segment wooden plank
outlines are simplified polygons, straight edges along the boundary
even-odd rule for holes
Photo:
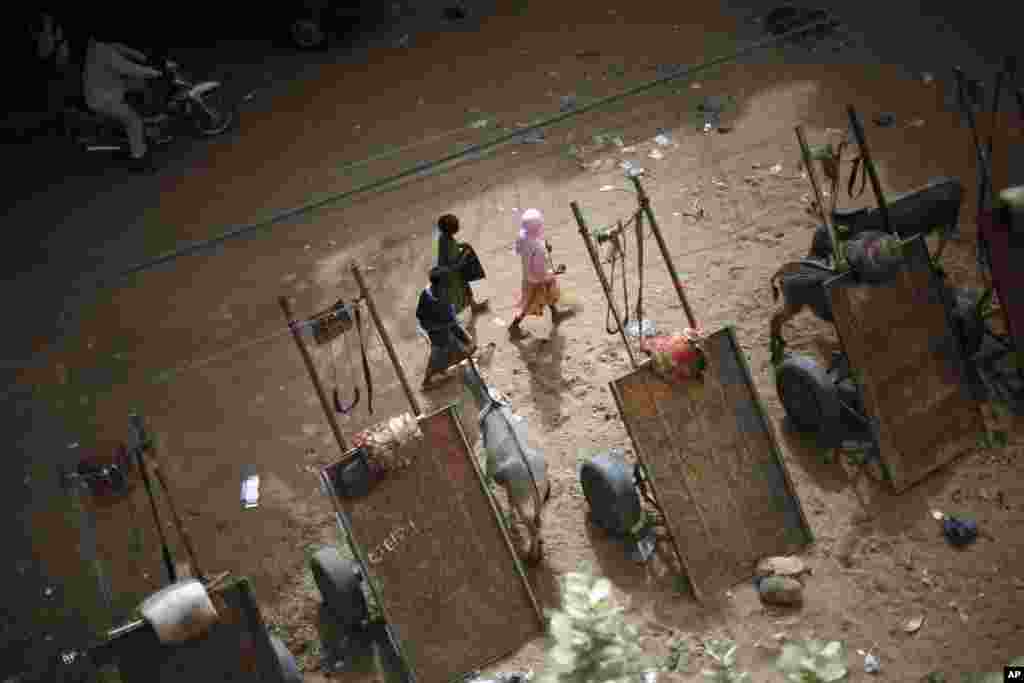
[[[611,384],[619,410],[638,456],[648,473],[654,493],[664,512],[669,531],[698,599],[703,600],[751,577],[757,562],[762,556],[793,553],[812,539],[793,487],[731,328],[711,334],[706,343],[708,366],[703,384],[692,382],[684,384],[662,380],[647,363]]]
[[[876,285],[860,284],[848,273],[827,282],[837,328],[853,369],[860,372],[864,406],[880,446],[883,470],[897,492],[907,489],[938,468],[975,447],[984,423],[978,402],[970,395],[959,340],[953,332],[950,316],[952,306],[937,274],[933,271],[923,236],[917,236],[904,242],[906,266],[892,282]]]
[[[367,495],[356,498],[336,496],[335,502],[343,514],[367,575],[371,579],[399,651],[417,683],[447,683],[506,656],[543,631],[543,617],[491,499],[478,466],[451,406],[419,420],[422,436],[401,447],[408,450],[412,463],[377,480]]]

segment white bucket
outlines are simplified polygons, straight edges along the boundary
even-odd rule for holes
[[[153,627],[161,643],[181,643],[203,635],[219,619],[216,610],[204,586],[197,579],[188,579],[169,585],[145,599],[139,608],[143,616]]]

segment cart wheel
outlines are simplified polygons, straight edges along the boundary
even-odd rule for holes
[[[791,355],[780,364],[776,376],[776,389],[788,416],[799,431],[827,434],[841,426],[841,414],[837,388],[824,369],[808,356]]]
[[[977,316],[975,308],[979,297],[975,291],[968,289],[956,289],[954,293],[954,306],[953,310],[954,330],[959,337],[964,352],[968,358],[972,357],[979,351],[984,335],[984,321]]]
[[[274,653],[280,664],[282,674],[281,683],[303,683],[304,679],[300,671],[296,660],[294,656],[277,636],[271,635],[270,640]]]
[[[589,506],[592,518],[597,525],[613,535],[622,536],[627,535],[640,519],[642,514],[640,500],[634,485],[633,468],[626,463],[620,452],[613,450],[596,455],[583,465],[580,474],[583,491]]]
[[[309,561],[314,580],[321,594],[325,605],[345,629],[351,629],[362,623],[368,616],[366,601],[361,587],[362,573],[357,562],[343,558],[334,547],[320,549]]]

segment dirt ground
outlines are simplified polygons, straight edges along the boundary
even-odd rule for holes
[[[1022,513],[1019,418],[1008,418],[1009,446],[969,454],[898,497],[833,463],[784,428],[768,360],[768,320],[775,309],[767,279],[782,262],[805,255],[816,220],[807,213],[808,181],[800,176],[794,126],[802,122],[812,143],[846,126],[845,105],[854,104],[866,123],[881,110],[896,114],[896,127],[866,126],[884,188],[898,192],[938,175],[958,176],[969,190],[962,215],[963,240],[950,246],[943,261],[955,284],[974,286],[974,165],[970,139],[934,84],[907,80],[889,68],[863,65],[785,65],[785,55],[772,52],[552,128],[542,144],[510,145],[485,158],[358,203],[332,207],[292,223],[270,239],[256,240],[140,277],[82,318],[82,347],[61,353],[33,385],[58,386],[59,368],[93,367],[123,353],[131,358],[114,390],[81,396],[97,440],[122,438],[127,407],[140,404],[161,436],[161,454],[208,570],[252,575],[266,617],[299,657],[310,681],[377,679],[375,670],[327,675],[321,669],[316,620],[319,599],[305,564],[316,547],[339,542],[329,504],[319,492],[314,473],[338,452],[277,308],[276,295],[289,295],[304,316],[353,291],[348,262],[363,264],[406,370],[418,386],[428,347],[415,333],[412,310],[427,269],[430,228],[441,212],[458,214],[488,273],[477,291],[493,308],[470,325],[480,344],[497,345],[484,370],[526,419],[548,458],[553,495],[544,515],[545,561],[529,575],[544,607],[557,607],[557,576],[588,563],[612,581],[652,655],[665,656],[672,632],[731,637],[740,647],[740,666],[759,680],[780,680],[771,666],[782,638],[842,639],[851,653],[851,680],[865,680],[857,648],[877,652],[885,680],[914,680],[927,672],[993,671],[1020,652],[1022,579],[1017,568]],[[765,610],[750,585],[739,585],[716,605],[702,606],[677,589],[676,571],[660,558],[643,567],[627,559],[620,544],[590,526],[576,470],[581,459],[606,448],[631,446],[606,385],[629,369],[620,338],[604,332],[605,302],[568,205],[576,200],[592,228],[628,217],[636,205],[625,189],[620,160],[647,168],[646,188],[698,320],[709,331],[734,324],[816,538],[804,557],[813,569],[802,609]],[[508,127],[557,108],[560,95],[601,96],[654,75],[655,65],[685,62],[680,46],[693,46],[693,60],[730,50],[731,19],[695,26],[633,8],[600,6],[593,23],[578,23],[568,9],[553,6],[525,16],[493,18],[446,46],[448,59],[412,73],[409,63],[436,52],[445,35],[420,35],[406,51],[380,50],[371,70],[341,63],[326,66],[306,87],[279,96],[272,112],[255,110],[234,142],[211,145],[208,162],[179,175],[158,177],[161,199],[143,223],[155,252],[173,241],[203,238],[203,226],[240,223],[238,196],[254,198],[256,208],[290,206],[315,194],[349,187],[469,138],[456,136],[393,161],[340,172],[335,146],[350,160],[476,119]],[[527,320],[533,337],[515,345],[505,336],[521,273],[511,250],[519,213],[531,206],[544,212],[555,261],[568,265],[561,286],[579,313],[556,330],[548,320]],[[145,533],[143,548],[126,558],[124,510],[100,512],[101,546],[117,585],[142,594],[160,585],[158,544]],[[680,331],[686,321],[653,242],[647,242],[645,313],[662,331]],[[406,408],[379,343],[370,343],[377,384],[374,416],[360,409],[341,425],[346,434]],[[932,509],[974,517],[984,533],[962,552],[949,547],[929,514]],[[791,350],[817,353],[835,343],[831,328],[804,313],[785,330]],[[700,134],[696,105],[709,94],[736,98],[722,116],[729,133]],[[239,510],[239,469],[253,465],[263,476],[260,508]],[[488,671],[544,667],[544,642],[539,638]],[[427,410],[463,397],[454,382],[422,396]],[[610,129],[622,136],[627,148],[593,148],[589,136]],[[40,553],[59,563],[63,545],[52,531]],[[57,529],[59,510],[39,511],[34,528]],[[337,371],[343,389],[354,372],[340,346]],[[136,491],[134,527],[146,526],[141,492]],[[918,633],[905,634],[901,624],[920,615],[926,619]],[[332,108],[335,120],[310,120],[302,113]],[[333,382],[331,364],[320,354],[320,375]],[[300,169],[285,180],[269,166]],[[661,129],[672,141],[665,147],[652,140]],[[704,218],[688,217],[698,201]]]

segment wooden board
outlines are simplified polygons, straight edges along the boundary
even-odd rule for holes
[[[510,654],[544,630],[543,617],[456,416],[451,406],[418,421],[422,436],[401,447],[410,450],[411,464],[377,479],[364,496],[345,497],[336,478],[339,467],[359,454],[354,449],[341,462],[322,471],[336,509],[385,615],[393,642],[416,683],[448,683]]]
[[[676,383],[661,379],[647,363],[610,385],[635,450],[647,473],[678,553],[698,599],[703,600],[753,576],[757,561],[765,556],[791,554],[812,540],[811,533],[743,356],[731,327],[708,336],[705,349],[708,365],[703,382]]]
[[[858,283],[849,272],[826,282],[838,332],[854,372],[860,374],[865,409],[880,447],[883,474],[899,493],[975,446],[985,426],[978,402],[970,394],[959,340],[953,332],[951,317],[952,305],[939,277],[932,268],[923,235],[904,241],[905,266],[893,281],[877,285]]]

